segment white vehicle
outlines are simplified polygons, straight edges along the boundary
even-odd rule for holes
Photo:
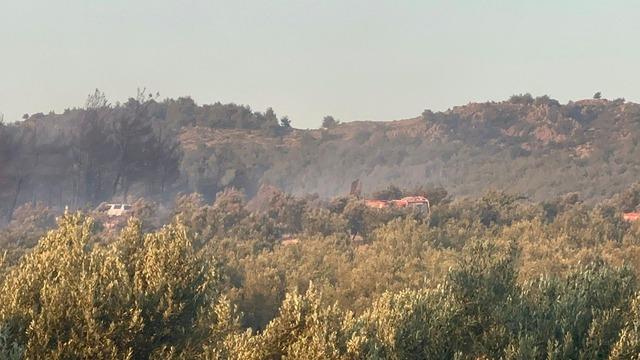
[[[131,212],[132,210],[132,206],[128,204],[117,204],[114,203],[110,204],[106,204],[106,212],[107,216],[112,217],[116,217],[125,215]]]

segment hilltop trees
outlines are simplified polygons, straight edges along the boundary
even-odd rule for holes
[[[110,133],[113,145],[114,177],[112,188],[112,196],[116,195],[120,189],[126,199],[132,183],[139,179],[143,179],[150,174],[148,165],[153,163],[147,159],[155,155],[151,151],[156,140],[153,134],[151,120],[148,111],[147,104],[131,98],[124,106],[116,112]]]
[[[90,98],[89,102],[93,104],[80,114],[79,126],[73,129],[73,136],[71,144],[72,156],[78,176],[76,184],[84,189],[79,195],[83,199],[94,204],[119,194],[126,199],[132,186],[139,183],[146,189],[145,193],[152,193],[158,187],[163,191],[167,184],[176,180],[181,153],[174,138],[165,127],[154,123],[159,121],[153,117],[151,108],[156,104],[153,99],[147,100],[143,94],[136,99],[131,99],[119,108],[112,108],[106,105],[106,100]]]
[[[180,136],[184,129],[199,127],[210,129],[241,129],[255,132],[265,137],[281,137],[291,132],[291,122],[288,117],[278,118],[273,109],[267,109],[264,113],[252,111],[248,106],[218,103],[200,106],[188,97],[157,102],[158,95],[150,95],[144,90],[122,104],[111,104],[104,93],[97,89],[88,96],[84,109],[67,109],[64,114],[36,114],[27,118],[24,122],[0,125],[0,210],[3,222],[9,221],[14,209],[25,202],[41,201],[59,208],[93,206],[113,198],[125,200],[133,196],[152,197],[156,200],[170,201],[178,191],[200,191],[209,199],[213,199],[216,193],[231,184],[249,191],[256,186],[253,171],[260,175],[266,171],[261,167],[255,167],[253,154],[258,149],[249,149],[249,155],[232,146],[211,151],[201,144],[186,157]],[[268,157],[268,153],[262,152],[261,157]]]
[[[322,123],[322,128],[329,129],[336,127],[339,123],[333,116],[328,115],[324,117]]]
[[[96,110],[108,108],[110,107],[110,105],[106,95],[104,92],[96,88],[94,92],[89,94],[85,103],[85,108],[88,110]]]
[[[11,219],[13,212],[19,204],[20,197],[24,194],[29,185],[33,188],[34,177],[42,171],[38,167],[40,163],[41,155],[49,155],[44,152],[42,136],[38,137],[38,126],[36,122],[31,122],[22,127],[17,127],[5,128],[4,135],[6,143],[4,143],[3,147],[5,166],[2,171],[6,186],[4,189],[8,194],[5,208],[7,221]],[[61,170],[57,166],[54,171]]]
[[[292,130],[289,117],[278,117],[275,110],[255,111],[244,105],[214,103],[201,106],[189,97],[162,100],[144,95],[125,102],[111,104],[101,91],[93,92],[82,109],[68,109],[62,114],[35,114],[23,122],[5,124],[2,131],[0,183],[0,205],[4,223],[18,205],[28,202],[41,202],[56,208],[93,206],[112,198],[116,201],[143,196],[168,204],[177,193],[200,192],[209,202],[226,187],[236,187],[252,197],[263,182],[268,182],[295,193],[316,192],[323,197],[346,194],[350,180],[361,177],[373,189],[393,183],[406,187],[422,184],[443,184],[451,194],[476,196],[491,187],[524,193],[536,200],[548,200],[558,195],[582,189],[583,199],[590,203],[614,195],[638,177],[638,105],[633,103],[580,101],[561,104],[547,96],[516,95],[510,101],[467,104],[442,112],[423,112],[424,121],[359,122],[341,126],[336,118],[328,116],[321,130]],[[603,141],[612,138],[621,139],[616,142]],[[340,125],[340,131],[328,129]]]
[[[531,104],[535,101],[534,100],[533,96],[529,93],[524,93],[526,94],[521,94],[513,95],[509,98],[509,102],[513,104],[521,104],[526,105]]]
[[[103,164],[108,163],[112,157],[112,147],[107,119],[112,109],[105,106],[98,108],[92,107],[81,114],[77,126],[72,129],[70,153],[75,176],[74,187],[74,205],[83,199],[91,203],[98,203],[107,197],[106,183],[109,168]]]
[[[4,199],[1,206],[6,219],[10,219],[14,209],[23,202],[40,200],[50,205],[78,207],[97,204],[114,196],[128,197],[131,188],[135,186],[137,195],[147,195],[166,190],[167,186],[177,181],[182,153],[174,133],[156,117],[155,100],[142,95],[114,108],[109,104],[104,94],[97,90],[88,97],[86,109],[77,110],[50,120],[40,116],[34,116],[22,123],[0,126],[0,163],[2,167],[0,175],[0,198]]]
[[[291,120],[287,117],[289,116],[285,116],[280,119],[280,123],[282,127],[287,129],[291,128]]]

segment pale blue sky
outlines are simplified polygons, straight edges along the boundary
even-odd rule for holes
[[[439,110],[473,101],[502,100],[515,93],[547,94],[561,101],[589,97],[598,90],[606,97],[640,101],[640,2],[631,0],[445,1],[326,1],[73,0],[0,0],[0,110],[10,122],[24,113],[61,111],[66,107],[81,106],[91,89],[100,88],[115,102],[134,95],[137,87],[145,87],[166,97],[191,96],[199,103],[232,102],[249,105],[257,111],[272,106],[280,116],[289,115],[296,127],[317,127],[324,115],[331,114],[342,120],[389,120],[416,116],[426,108]]]

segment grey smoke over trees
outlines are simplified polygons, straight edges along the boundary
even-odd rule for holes
[[[9,221],[15,209],[22,204],[40,202],[55,208],[76,208],[91,207],[111,199],[129,201],[132,197],[144,197],[160,201],[171,200],[178,191],[204,191],[210,197],[220,190],[217,186],[207,189],[196,189],[197,183],[184,174],[183,153],[179,140],[180,131],[186,127],[200,126],[226,128],[256,129],[275,136],[291,130],[291,121],[286,117],[279,121],[273,109],[268,109],[264,114],[253,112],[250,108],[231,104],[196,105],[190,98],[158,101],[159,94],[149,94],[144,89],[123,103],[112,104],[103,92],[97,89],[89,95],[83,108],[68,109],[62,114],[28,114],[24,121],[8,124],[0,121],[0,220]],[[197,178],[197,172],[190,177]]]
[[[141,196],[167,205],[177,194],[197,192],[208,202],[214,201],[217,193],[233,186],[252,198],[264,183],[294,194],[314,193],[324,198],[348,193],[350,182],[361,178],[364,189],[381,189],[392,183],[408,188],[424,185],[443,186],[453,195],[474,196],[495,188],[518,192],[540,201],[579,190],[586,202],[596,202],[620,192],[640,177],[640,105],[620,99],[588,99],[562,104],[547,96],[515,95],[506,101],[467,104],[441,112],[426,111],[413,119],[385,122],[361,121],[343,123],[328,115],[323,121],[322,129],[294,129],[291,119],[268,108],[262,113],[237,104],[197,104],[189,97],[161,100],[143,90],[124,103],[111,103],[101,91],[94,91],[82,108],[66,110],[63,114],[30,114],[25,121],[0,125],[0,217],[7,222],[18,205],[40,202],[57,210],[93,207],[105,201],[133,201]]]

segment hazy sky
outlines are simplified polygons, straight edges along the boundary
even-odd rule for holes
[[[640,101],[640,2],[636,0],[514,1],[365,1],[331,0],[317,1],[79,0],[0,0],[0,110],[10,122],[25,113],[45,112],[83,105],[88,93],[97,87],[104,91],[112,101],[125,100],[141,87],[160,92],[162,98],[190,95],[200,104],[218,101],[247,104],[260,112],[271,105],[279,116],[288,115],[296,127],[317,127],[326,113],[343,120],[387,120],[417,116],[426,108],[441,110],[472,101],[501,100],[515,93],[547,94],[562,101],[590,97],[598,90],[606,97]]]

